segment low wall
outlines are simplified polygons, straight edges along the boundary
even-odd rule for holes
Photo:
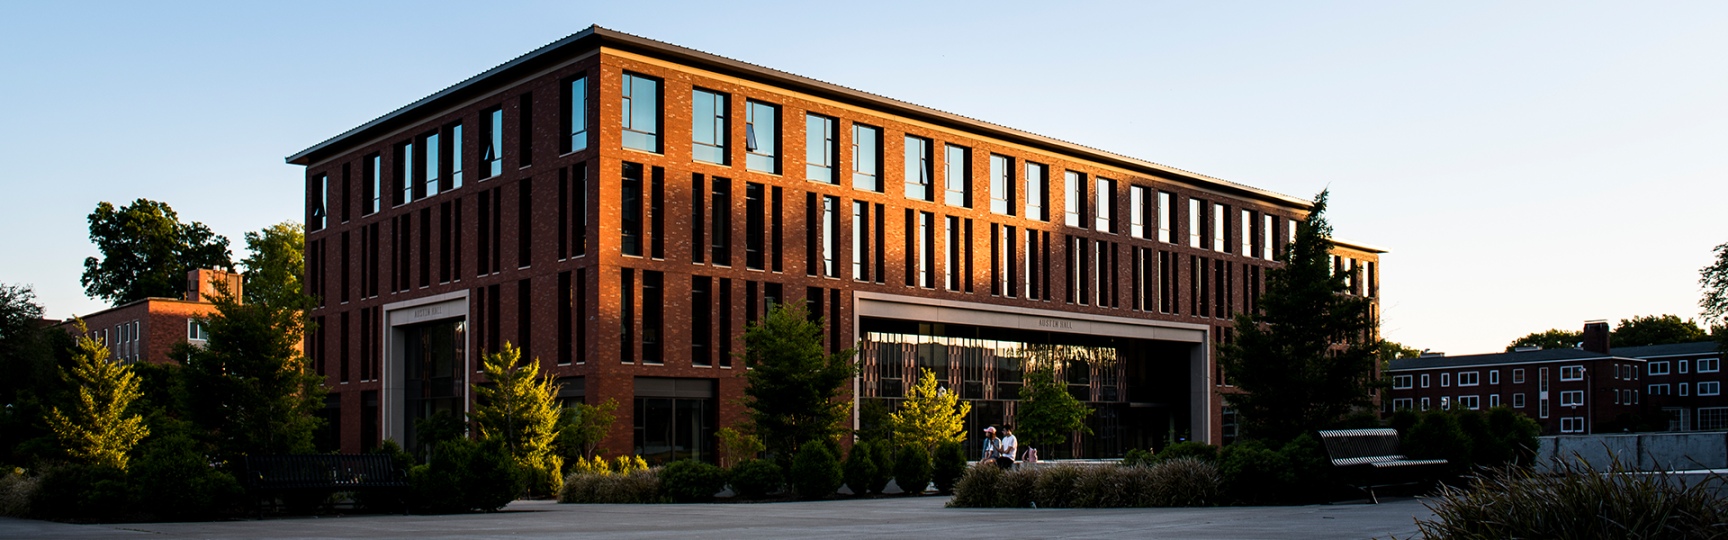
[[[1552,470],[1555,459],[1570,461],[1580,459],[1599,469],[1607,469],[1614,457],[1624,465],[1641,471],[1718,469],[1728,469],[1728,432],[1678,432],[1602,435],[1555,436],[1540,437],[1537,458],[1537,469],[1544,471]]]

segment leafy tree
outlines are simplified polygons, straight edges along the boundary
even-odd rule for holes
[[[86,258],[81,281],[88,295],[118,305],[148,297],[176,297],[185,291],[187,272],[201,268],[231,269],[229,241],[199,222],[184,224],[166,203],[138,199],[126,207],[117,210],[110,202],[102,202],[88,217],[91,241],[95,243],[102,256]]]
[[[890,411],[882,399],[862,399],[859,408],[859,428],[855,433],[858,441],[883,441],[891,439],[893,432],[893,423]]]
[[[1578,331],[1573,331],[1557,329],[1552,329],[1542,332],[1532,333],[1514,341],[1506,347],[1505,352],[1511,352],[1520,347],[1539,347],[1543,349],[1554,349],[1575,348],[1582,340],[1582,333]]]
[[[13,452],[23,441],[52,435],[38,423],[44,415],[43,401],[61,387],[50,342],[53,337],[65,338],[64,332],[44,329],[42,321],[43,309],[35,300],[35,293],[29,285],[0,285],[0,372],[6,375],[0,377],[0,462],[22,462]]]
[[[745,355],[751,369],[746,373],[745,405],[749,408],[756,434],[762,438],[767,450],[790,469],[790,461],[804,444],[813,441],[831,441],[844,432],[850,405],[841,395],[855,372],[850,359],[855,351],[848,349],[829,355],[823,349],[823,331],[820,323],[809,318],[805,308],[798,303],[776,305],[766,316],[745,331]]]
[[[1669,314],[1634,317],[1630,319],[1622,319],[1610,334],[1610,347],[1626,347],[1695,342],[1709,340],[1709,335],[1690,319],[1682,319],[1676,315]]]
[[[1423,351],[1419,349],[1408,347],[1396,342],[1388,341],[1382,341],[1378,350],[1378,356],[1383,363],[1389,362],[1396,359],[1419,358]]]
[[[63,413],[59,406],[50,409],[48,421],[68,455],[86,464],[123,471],[127,468],[130,451],[150,432],[141,415],[127,413],[132,403],[141,397],[138,380],[128,365],[110,361],[107,347],[87,335],[89,329],[79,320],[77,326],[79,334],[73,367],[63,375],[77,386],[78,404],[71,410]]]
[[[748,427],[744,425],[744,429],[729,427],[719,429],[716,434],[720,442],[721,466],[729,467],[745,461],[754,460],[765,447],[759,438],[747,431]]]
[[[556,401],[559,386],[549,377],[541,377],[538,359],[524,362],[517,347],[506,341],[501,350],[484,356],[481,369],[491,385],[474,385],[477,398],[473,416],[481,440],[499,440],[521,468],[533,476],[534,489],[546,488],[556,490],[563,459],[552,452],[561,413]]]
[[[208,329],[209,339],[202,348],[181,342],[172,354],[186,360],[179,372],[182,391],[180,411],[208,436],[220,458],[229,459],[251,454],[309,453],[313,450],[313,432],[322,421],[314,415],[324,404],[324,378],[312,372],[299,348],[304,332],[302,313],[263,304],[246,304],[219,293],[214,299],[216,312],[201,321]]]
[[[596,455],[599,446],[609,432],[615,421],[615,414],[618,404],[615,399],[610,398],[597,405],[577,403],[562,410],[559,420],[555,445],[559,448],[557,452],[566,462],[579,458],[590,458]]]
[[[898,444],[917,444],[923,446],[927,452],[934,452],[939,444],[949,442],[960,442],[964,440],[964,418],[971,410],[971,404],[960,400],[958,394],[939,388],[934,372],[926,368],[920,368],[920,377],[898,411],[890,414],[895,440]]]
[[[1026,446],[1034,448],[1044,445],[1056,445],[1067,441],[1069,434],[1078,431],[1091,433],[1084,420],[1092,411],[1071,395],[1063,385],[1058,382],[1054,370],[1047,365],[1034,368],[1026,373],[1024,386],[1020,393],[1020,400],[1016,407],[1015,428],[1017,438],[1024,441]]]
[[[1223,365],[1232,383],[1247,392],[1231,398],[1241,415],[1247,434],[1277,441],[1287,441],[1307,430],[1329,425],[1358,408],[1367,406],[1380,346],[1368,299],[1347,294],[1346,274],[1333,272],[1329,256],[1332,250],[1331,229],[1325,216],[1329,192],[1323,191],[1315,198],[1311,212],[1297,228],[1295,240],[1281,256],[1282,266],[1269,270],[1266,290],[1260,298],[1261,312],[1238,314],[1235,321],[1236,340],[1221,347]]]
[[[1728,242],[1714,247],[1715,260],[1709,265],[1701,269],[1699,283],[1704,292],[1699,303],[1705,322],[1713,326],[1728,324]]]
[[[303,225],[291,221],[277,224],[255,232],[247,232],[244,237],[250,254],[240,262],[245,266],[243,294],[245,302],[268,305],[284,309],[306,311],[315,305],[315,299],[304,294],[301,278],[305,273],[304,250],[305,246]]]

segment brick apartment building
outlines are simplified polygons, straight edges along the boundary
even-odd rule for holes
[[[187,290],[182,298],[145,298],[83,316],[88,335],[108,345],[113,360],[129,363],[141,361],[160,364],[179,361],[168,354],[174,346],[183,342],[201,344],[206,338],[203,327],[196,322],[197,318],[208,316],[217,309],[210,299],[219,289],[237,297],[242,291],[241,274],[219,270],[200,269],[189,272]],[[55,326],[68,332],[77,333],[76,322],[69,320]]]
[[[1393,383],[1381,405],[1387,412],[1404,409],[1424,410],[1453,408],[1480,409],[1504,405],[1539,421],[1545,435],[1619,432],[1666,424],[1668,431],[1728,429],[1728,400],[1721,396],[1720,354],[1714,341],[1610,349],[1608,324],[1602,320],[1586,323],[1580,348],[1552,349],[1521,348],[1512,352],[1457,356],[1438,356],[1393,360],[1386,373]]]
[[[1044,455],[1112,456],[1179,436],[1217,442],[1228,428],[1212,344],[1229,338],[1230,316],[1253,306],[1266,272],[1310,207],[1308,201],[593,26],[286,158],[306,168],[308,290],[320,298],[307,348],[318,372],[328,377],[340,449],[355,452],[389,438],[415,447],[414,420],[440,411],[465,412],[481,354],[514,342],[562,383],[564,400],[621,404],[604,453],[714,460],[716,428],[743,422],[742,331],[777,302],[803,302],[825,321],[829,349],[858,348],[854,399],[898,402],[924,366],[974,405],[967,431],[1013,419],[1015,399],[1028,365],[1055,365],[1075,395],[1097,409],[1090,434]],[[1378,248],[1340,243],[1335,265],[1353,274],[1355,294],[1378,297]]]

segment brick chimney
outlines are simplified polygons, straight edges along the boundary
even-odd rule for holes
[[[196,302],[213,302],[219,292],[228,294],[237,300],[242,296],[242,277],[239,273],[213,269],[196,269],[189,272],[187,276],[188,280],[185,296],[186,300]]]
[[[1610,353],[1610,329],[1608,323],[1604,320],[1586,321],[1582,334],[1582,349],[1588,351],[1606,355]]]

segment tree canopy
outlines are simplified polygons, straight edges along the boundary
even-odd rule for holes
[[[1032,447],[1062,444],[1075,431],[1090,432],[1084,421],[1092,412],[1086,405],[1077,399],[1060,383],[1054,369],[1046,362],[1027,371],[1016,408],[1014,428],[1017,438],[1025,441],[1025,446]]]
[[[831,355],[824,351],[822,325],[810,319],[806,310],[800,303],[776,304],[766,316],[747,328],[744,336],[747,365],[745,399],[757,434],[776,459],[788,464],[803,444],[813,441],[832,441],[845,432],[851,404],[841,397],[854,373],[852,348]]]
[[[1310,214],[1297,227],[1294,242],[1279,256],[1283,265],[1267,272],[1266,290],[1260,298],[1261,312],[1237,314],[1235,321],[1236,339],[1220,348],[1227,380],[1247,393],[1232,396],[1231,403],[1240,411],[1245,436],[1285,442],[1308,430],[1326,427],[1358,408],[1367,406],[1380,347],[1368,299],[1348,294],[1345,273],[1334,273],[1330,262],[1332,230],[1325,217],[1329,192],[1323,191],[1315,199]]]
[[[149,297],[177,297],[185,291],[187,272],[198,268],[232,269],[228,240],[199,222],[183,223],[167,203],[138,199],[126,207],[117,209],[110,202],[101,202],[88,218],[91,241],[96,244],[101,256],[86,258],[81,281],[88,295],[118,305]]]
[[[112,361],[107,347],[88,335],[89,329],[80,320],[77,324],[78,336],[71,368],[63,374],[77,389],[77,401],[68,412],[55,407],[49,411],[48,422],[63,447],[72,458],[91,465],[126,470],[131,450],[150,432],[141,415],[129,410],[132,404],[142,396],[139,381],[128,364]]]
[[[253,454],[307,453],[313,450],[313,434],[320,421],[314,414],[324,405],[324,378],[312,372],[299,347],[304,333],[303,316],[298,310],[279,309],[263,304],[247,304],[220,293],[213,299],[217,311],[202,321],[208,330],[208,341],[201,348],[184,342],[171,354],[185,359],[180,372],[182,412],[208,435],[219,456],[227,458]]]
[[[895,439],[898,444],[917,444],[925,447],[927,452],[934,452],[939,444],[947,442],[964,442],[964,419],[971,409],[971,404],[960,400],[957,392],[949,392],[939,388],[934,372],[927,368],[920,368],[919,379],[902,403],[899,411],[890,414]]]
[[[1610,334],[1610,347],[1626,347],[1696,342],[1709,340],[1709,335],[1690,319],[1681,319],[1678,315],[1667,314],[1634,317],[1630,319],[1622,319]]]
[[[302,277],[305,273],[304,253],[305,249],[304,230],[302,225],[289,221],[270,226],[255,232],[247,232],[244,237],[250,254],[240,262],[244,267],[243,297],[247,303],[264,304],[283,309],[307,310],[315,305],[315,300],[303,292]]]
[[[1505,348],[1505,352],[1511,352],[1520,347],[1538,347],[1544,349],[1550,349],[1573,348],[1582,341],[1582,333],[1578,331],[1573,331],[1558,329],[1551,329],[1546,331],[1532,333],[1515,340]]]

